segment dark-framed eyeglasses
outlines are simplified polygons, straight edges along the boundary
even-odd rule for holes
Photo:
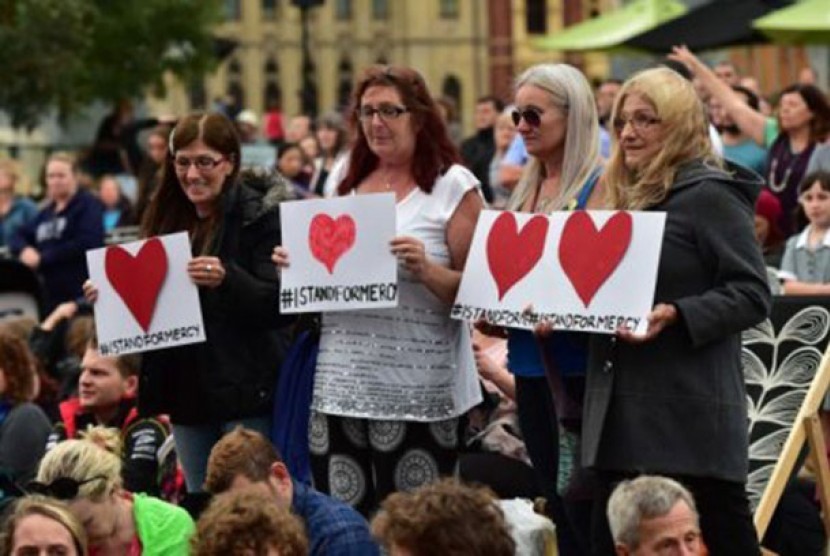
[[[410,111],[407,107],[385,104],[376,108],[369,105],[359,107],[356,111],[357,117],[362,121],[366,122],[371,121],[376,114],[378,114],[382,120],[386,121],[393,120]]]
[[[516,109],[511,112],[511,117],[515,126],[518,126],[522,119],[526,122],[528,126],[536,128],[541,125],[541,117],[543,112],[536,109],[529,108],[521,110]]]
[[[645,131],[653,125],[659,124],[663,121],[659,118],[642,113],[636,113],[627,118],[619,117],[615,118],[612,123],[614,131],[617,135],[621,134],[626,125],[630,123],[632,127],[636,131]]]
[[[173,159],[174,165],[177,171],[185,172],[190,168],[191,164],[195,166],[198,171],[204,172],[208,172],[212,170],[227,158],[223,157],[215,158],[206,155],[202,155],[191,158],[184,156],[175,156]]]
[[[27,484],[26,491],[30,494],[39,494],[66,501],[72,500],[77,497],[80,487],[91,482],[99,480],[106,480],[107,476],[99,475],[80,481],[67,477],[60,477],[47,484],[36,481],[32,481]]]

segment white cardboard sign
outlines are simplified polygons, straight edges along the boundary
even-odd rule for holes
[[[289,253],[289,266],[282,271],[280,291],[280,306],[283,313],[294,313],[390,307],[396,306],[398,301],[397,274],[397,260],[391,252],[390,243],[396,233],[396,214],[394,193],[354,195],[329,199],[317,199],[283,202],[280,206],[283,245]]]
[[[95,307],[96,329],[100,352],[107,356],[148,351],[206,341],[197,285],[191,281],[186,269],[188,261],[192,258],[188,233],[181,232],[139,241],[86,251],[89,278],[99,291]]]
[[[556,212],[546,215],[487,210],[480,214],[452,314],[453,318],[473,321],[484,318],[493,324],[515,328],[531,329],[540,322],[547,321],[557,330],[587,331],[612,334],[621,326],[641,334],[647,329],[646,317],[652,308],[666,213],[615,211],[586,211]]]

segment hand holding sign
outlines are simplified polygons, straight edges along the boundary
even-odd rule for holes
[[[197,287],[188,275],[187,266],[191,258],[189,240],[184,232],[121,245],[87,251],[87,261],[90,278],[84,285],[85,296],[95,302],[96,330],[101,354],[108,355],[139,352],[205,341],[205,336]]]
[[[314,199],[281,203],[280,208],[283,245],[273,251],[272,260],[281,269],[280,300],[281,312],[290,313],[396,306],[397,302],[397,262],[390,249],[390,243],[395,235],[395,213],[394,194],[372,194],[325,199]],[[291,266],[287,265],[289,252],[291,257]]]
[[[644,335],[648,325],[646,318],[651,312],[665,217],[663,213],[638,213],[607,211],[556,212],[548,215],[483,211],[479,219],[452,314],[454,318],[473,321],[484,319],[492,324],[515,328],[534,329],[541,323],[547,325],[540,329],[592,331],[612,334],[621,328]],[[656,331],[662,321],[658,313],[652,329]]]

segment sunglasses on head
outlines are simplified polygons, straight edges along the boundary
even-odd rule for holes
[[[541,112],[537,110],[528,108],[529,109],[519,110],[517,109],[512,111],[511,116],[513,123],[517,127],[522,119],[531,127],[539,127],[541,124]]]
[[[106,480],[105,476],[100,475],[82,481],[78,481],[68,477],[60,477],[47,484],[36,481],[29,482],[26,489],[29,494],[39,494],[66,501],[76,498],[81,486],[97,480]]]

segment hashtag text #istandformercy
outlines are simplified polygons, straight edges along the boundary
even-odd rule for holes
[[[99,350],[102,355],[107,356],[114,356],[127,351],[136,351],[153,348],[167,347],[167,344],[179,342],[180,340],[199,337],[200,331],[200,326],[190,326],[182,327],[125,338],[116,339],[99,345]]]
[[[397,283],[378,283],[374,284],[353,286],[307,286],[281,289],[281,307],[286,308],[300,308],[308,305],[329,302],[354,302],[359,303],[393,301],[397,298]]]

